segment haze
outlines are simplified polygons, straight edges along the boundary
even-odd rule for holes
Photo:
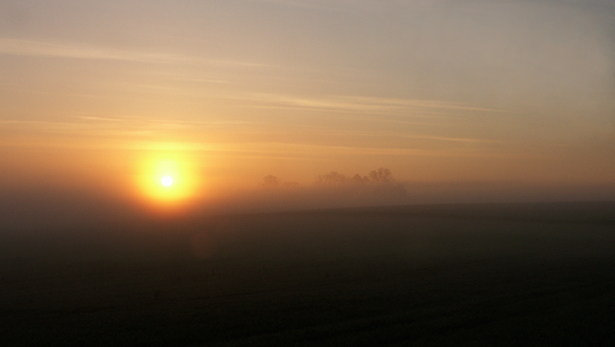
[[[191,167],[192,191],[183,209],[208,213],[434,202],[608,200],[615,198],[615,98],[615,7],[610,1],[332,1],[250,0],[214,1],[2,1],[0,7],[0,200],[3,219],[12,226],[41,221],[120,217],[155,207],[135,182],[143,161],[153,156],[178,157]],[[356,174],[365,177],[378,168],[389,169],[393,179],[386,182],[324,184],[321,178],[334,172],[349,178]]]

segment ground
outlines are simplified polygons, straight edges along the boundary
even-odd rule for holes
[[[133,225],[101,225],[76,227],[69,230],[32,230],[3,234],[0,276],[0,333],[6,346],[57,345],[237,346],[272,345],[319,346],[520,346],[586,346],[615,345],[615,228],[615,203],[579,203],[569,204],[447,205],[367,208],[235,216],[195,217],[189,219],[145,222]]]

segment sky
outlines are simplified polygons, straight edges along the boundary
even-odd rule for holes
[[[615,187],[615,6],[611,1],[343,0],[72,1],[0,0],[0,199],[7,214],[19,199],[19,211],[47,210],[56,200],[82,206],[73,196],[95,196],[116,205],[168,200],[207,200],[209,208],[238,205],[238,197],[256,204],[268,186],[266,176],[274,176],[277,188],[296,192],[295,197],[276,200],[279,206],[309,207],[330,206],[318,202],[319,178],[333,171],[349,177],[385,167],[392,172],[397,187],[414,203],[460,201],[478,187],[494,201],[514,199],[517,187],[523,187],[536,200],[570,199],[572,189],[585,198],[615,199]],[[182,189],[169,193],[145,181],[167,169],[177,173],[176,184]],[[399,203],[407,200],[382,198],[361,203]]]

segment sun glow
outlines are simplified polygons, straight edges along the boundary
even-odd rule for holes
[[[173,178],[169,176],[164,176],[161,181],[161,184],[166,187],[170,187],[173,183]]]
[[[173,155],[155,155],[143,161],[139,167],[139,173],[137,176],[137,182],[141,192],[151,201],[158,203],[179,203],[195,196],[198,192],[200,182],[196,169],[186,157],[177,154]]]

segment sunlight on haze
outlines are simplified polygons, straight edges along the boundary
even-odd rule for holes
[[[200,182],[199,176],[194,164],[185,156],[177,154],[160,154],[156,155],[151,155],[142,161],[139,165],[136,180],[142,195],[151,203],[158,205],[178,204],[183,203],[199,194]]]

